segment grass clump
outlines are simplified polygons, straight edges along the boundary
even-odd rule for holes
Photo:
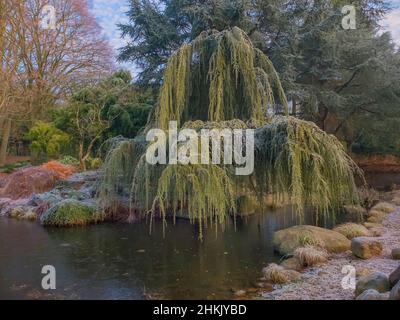
[[[98,212],[97,208],[93,205],[88,204],[75,200],[71,199],[67,199],[58,203],[46,211],[41,217],[41,223],[46,226],[66,227],[73,226],[82,226],[98,222],[103,220],[103,215]]]
[[[297,271],[291,270],[285,269],[285,268],[274,263],[271,263],[266,267],[262,270],[265,280],[276,284],[281,284],[298,281],[300,279],[300,275]]]
[[[335,227],[333,230],[342,234],[348,238],[350,240],[351,240],[356,237],[364,236],[368,236],[371,234],[370,233],[366,227],[362,225],[353,223],[346,223]]]
[[[328,259],[328,254],[326,250],[312,246],[304,246],[306,247],[301,247],[296,249],[294,253],[294,257],[298,259],[301,265],[305,267],[308,267],[324,263],[326,263]]]
[[[396,197],[392,199],[391,202],[396,206],[400,206],[400,197]]]
[[[397,208],[393,205],[387,202],[381,202],[373,206],[371,210],[380,211],[384,212],[385,213],[391,213],[395,211],[396,209]]]
[[[310,232],[308,231],[307,231],[302,234],[298,235],[297,240],[297,244],[298,242],[301,247],[313,246],[311,247],[318,247],[323,248],[325,245],[325,243],[320,239]]]

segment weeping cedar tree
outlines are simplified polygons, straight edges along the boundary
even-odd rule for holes
[[[328,218],[343,203],[356,203],[358,197],[353,175],[359,170],[346,154],[340,142],[334,137],[323,132],[314,124],[287,116],[287,102],[278,76],[270,60],[259,50],[255,48],[249,38],[241,29],[236,27],[224,31],[203,32],[192,42],[185,44],[172,55],[166,68],[157,106],[153,118],[149,119],[147,129],[154,127],[166,129],[170,120],[176,120],[180,126],[197,130],[204,128],[255,128],[255,170],[252,176],[244,178],[233,176],[233,165],[149,165],[145,159],[146,144],[144,136],[115,143],[106,157],[103,177],[98,194],[104,206],[110,209],[121,195],[129,195],[134,209],[145,214],[160,215],[165,220],[167,216],[186,215],[191,221],[199,224],[201,239],[203,227],[210,223],[215,226],[224,225],[226,214],[236,212],[236,200],[242,193],[257,195],[261,202],[265,195],[270,194],[277,200],[288,196],[300,218],[306,204],[312,205],[318,214]],[[266,117],[268,107],[274,111],[284,110],[285,116]]]

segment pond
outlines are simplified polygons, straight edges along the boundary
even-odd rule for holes
[[[268,263],[279,261],[279,256],[275,255],[272,246],[273,231],[294,225],[298,223],[289,209],[280,209],[275,211],[249,217],[244,220],[237,220],[236,231],[231,220],[224,231],[219,231],[216,235],[214,230],[208,228],[203,242],[199,242],[195,227],[186,220],[178,219],[175,226],[171,223],[167,226],[164,238],[161,224],[157,222],[150,236],[148,223],[128,224],[105,224],[81,228],[45,228],[35,222],[25,222],[4,218],[0,218],[0,299],[143,299],[146,294],[159,295],[166,299],[232,299],[234,290],[244,289],[254,287],[261,276],[261,268]],[[42,276],[41,268],[45,265],[53,265],[56,269],[56,290],[42,290],[41,285]],[[306,217],[306,223],[313,223],[309,213]]]

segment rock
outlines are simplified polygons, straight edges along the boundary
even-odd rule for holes
[[[272,284],[267,282],[259,282],[261,283],[257,283],[256,286],[263,289],[262,291],[265,292],[272,292],[274,289]]]
[[[368,217],[367,221],[370,223],[381,223],[385,218],[387,214],[388,213],[386,213],[382,211],[372,210],[368,213]]]
[[[59,190],[57,189],[50,190],[52,191],[36,194],[36,193],[31,196],[28,202],[28,205],[33,206],[40,206],[44,204],[54,205],[55,204],[63,200],[63,199]]]
[[[288,269],[297,271],[301,271],[303,268],[300,263],[299,259],[295,258],[296,257],[293,257],[283,260],[280,265],[285,268]]]
[[[234,291],[234,295],[238,297],[244,296],[246,295],[246,291],[244,290],[236,290],[238,291]]]
[[[365,291],[369,289],[373,289],[379,292],[380,293],[384,293],[390,290],[390,286],[388,278],[385,274],[379,272],[375,272],[363,277],[362,277],[357,281],[356,286],[355,293],[357,297]]]
[[[364,226],[359,224],[351,223],[345,223],[335,227],[333,230],[342,234],[348,238],[350,240],[356,237],[365,236],[370,236],[371,234],[369,230]]]
[[[377,228],[381,228],[383,227],[382,224],[378,223],[365,222],[364,225],[367,229]]]
[[[374,256],[377,256],[381,254],[383,247],[381,243],[373,238],[367,237],[357,237],[352,239],[351,244],[351,249],[354,255],[359,258],[364,259],[368,259]]]
[[[377,291],[373,289],[370,289],[366,290],[357,297],[356,300],[386,300],[386,295]]]
[[[390,274],[389,279],[390,287],[393,288],[400,280],[400,265],[399,265],[396,270],[395,270]]]
[[[399,280],[395,286],[394,286],[390,292],[389,299],[390,300],[400,300],[400,282]]]
[[[61,181],[59,181],[57,185],[62,186],[63,186],[75,189],[79,189],[86,184],[92,184],[99,180],[101,178],[101,174],[100,171],[94,170],[90,171],[80,172],[72,175],[66,179]]]
[[[337,253],[346,251],[350,249],[350,242],[346,237],[339,233],[328,229],[307,225],[303,225],[299,226],[296,226],[278,231],[274,233],[273,240],[274,249],[283,255],[289,254],[295,251],[297,248],[309,245],[320,247],[325,249],[330,253]]]
[[[400,248],[396,248],[392,249],[391,255],[394,260],[400,260]]]
[[[365,222],[364,225],[369,231],[370,232],[370,236],[375,237],[379,237],[383,234],[385,230],[383,227],[381,223]]]
[[[367,268],[357,268],[356,271],[356,276],[359,277],[363,277],[368,275],[374,272]]]
[[[380,202],[370,209],[373,210],[380,211],[386,213],[391,213],[395,211],[396,209],[396,207],[394,205],[387,202]]]

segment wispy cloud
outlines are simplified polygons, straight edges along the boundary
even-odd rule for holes
[[[114,49],[115,61],[118,53],[117,50],[125,45],[126,45],[127,41],[120,38],[120,33],[117,27],[117,23],[125,23],[129,21],[125,13],[128,11],[128,0],[89,0],[91,11],[96,18],[111,46]],[[132,63],[116,63],[117,67],[122,68],[126,68],[130,70],[134,75],[138,72],[135,67]]]
[[[89,0],[89,4],[94,15],[102,28],[105,35],[110,42],[110,44],[114,50],[115,59],[117,55],[117,49],[125,45],[127,41],[120,38],[120,33],[117,27],[117,23],[124,23],[128,20],[125,13],[128,11],[128,0]],[[395,9],[385,18],[382,24],[385,30],[391,31],[394,40],[400,47],[400,0],[392,0],[391,3]],[[122,64],[118,64],[119,67],[128,68],[136,75],[137,70],[132,63],[124,63]]]

